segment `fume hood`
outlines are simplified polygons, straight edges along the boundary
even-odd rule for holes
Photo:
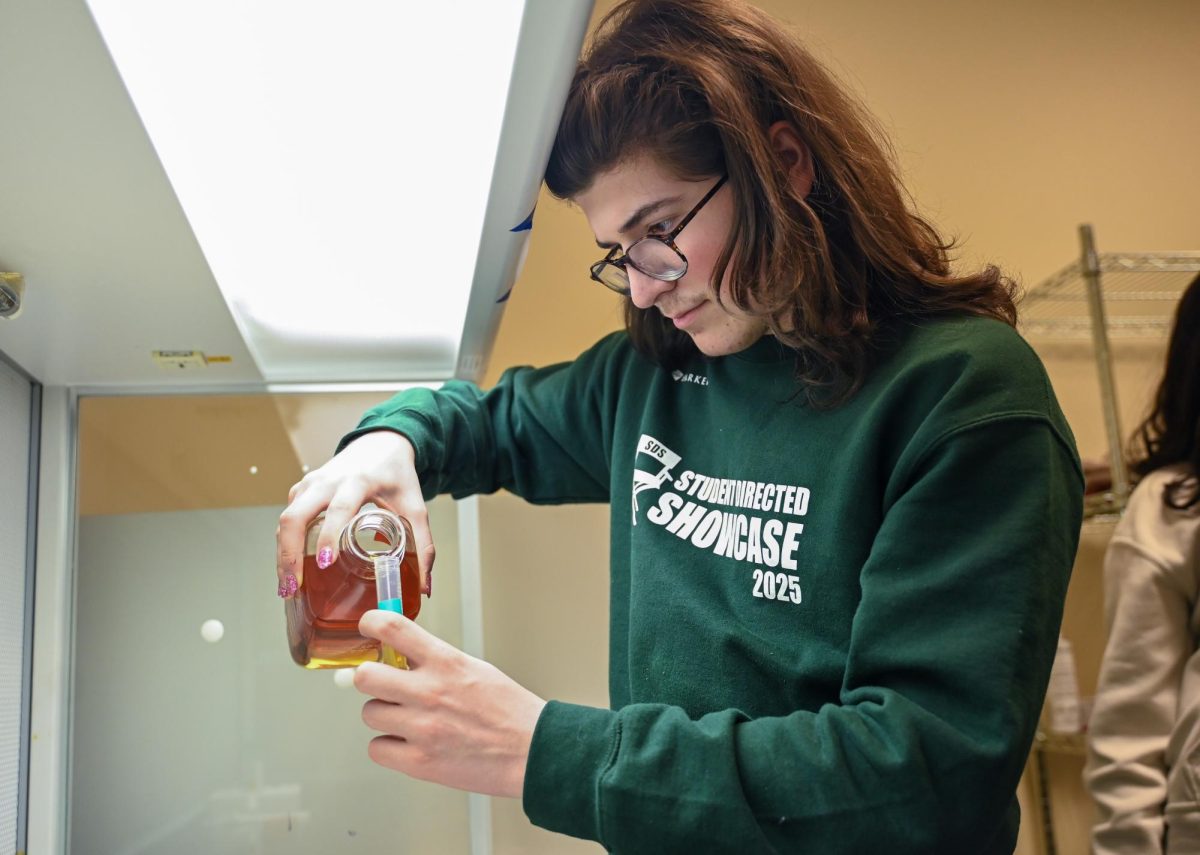
[[[21,739],[16,771],[0,763],[0,836],[15,826],[15,851],[68,851],[71,840],[68,806],[73,763],[71,690],[79,668],[80,588],[79,415],[89,401],[158,401],[178,424],[218,410],[221,397],[276,412],[293,451],[278,458],[299,471],[332,451],[330,412],[406,386],[481,377],[529,239],[541,177],[592,6],[591,0],[499,0],[419,4],[372,0],[335,4],[304,0],[12,0],[0,5],[0,31],[7,35],[0,80],[0,275],[21,302],[19,315],[0,318],[0,411],[31,416],[4,420],[13,458],[29,458],[29,468],[0,468],[1,487],[28,534],[24,549],[0,573],[19,574],[25,613],[9,634],[25,641],[17,673],[21,716],[0,724]],[[469,501],[439,508],[461,574],[444,598],[462,597],[461,610],[450,620],[468,652],[482,635],[469,575],[478,572],[477,516]],[[257,782],[247,791],[210,794],[209,819],[236,818]],[[482,802],[470,801],[470,851],[490,850]],[[168,844],[161,825],[138,842],[145,852]],[[284,787],[261,804],[289,804],[300,795]],[[212,404],[192,411],[170,405],[200,397]],[[271,525],[260,502],[250,532]],[[213,467],[193,448],[193,470]],[[182,455],[167,437],[157,453]]]
[[[17,0],[0,10],[0,27],[9,34],[0,82],[0,270],[22,273],[26,288],[22,316],[0,325],[0,349],[43,384],[75,387],[324,383],[393,383],[480,375],[528,239],[538,187],[592,3],[545,0],[441,3],[145,0]]]

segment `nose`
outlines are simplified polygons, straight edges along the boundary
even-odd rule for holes
[[[665,281],[656,279],[641,272],[629,265],[626,269],[629,282],[631,300],[639,309],[648,309],[652,307],[661,295],[673,289],[676,283],[672,281]]]

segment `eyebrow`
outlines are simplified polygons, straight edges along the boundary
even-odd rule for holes
[[[619,234],[627,234],[635,227],[661,208],[679,203],[682,197],[674,196],[657,200],[642,206],[629,217],[619,230]],[[603,249],[610,249],[618,244],[603,241],[596,239],[597,246]]]

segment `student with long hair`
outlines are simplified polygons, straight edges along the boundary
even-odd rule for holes
[[[411,672],[368,663],[356,671],[376,762],[413,776],[477,792],[520,798],[533,823],[623,852],[1011,853],[1018,827],[1017,790],[1047,683],[1082,511],[1082,477],[1075,446],[1038,358],[1014,330],[1013,284],[997,270],[954,272],[945,240],[910,208],[887,143],[873,119],[782,26],[753,7],[716,0],[627,0],[603,20],[577,69],[545,176],[550,192],[581,207],[600,250],[590,269],[574,272],[624,301],[626,325],[566,365],[511,369],[487,392],[462,381],[404,393],[369,411],[332,460],[295,486],[280,522],[278,569],[282,597],[296,591],[305,525],[327,509],[318,548],[332,561],[337,529],[368,499],[412,520],[427,580],[434,554],[423,499],[507,490],[535,503],[606,502],[611,505],[609,709],[544,700],[402,618],[369,611],[359,628],[409,656]]]
[[[1139,479],[1106,551],[1104,573],[1108,639],[1089,728],[1089,755],[1084,777],[1100,813],[1093,831],[1093,850],[1098,855],[1200,852],[1200,563],[1200,277],[1196,277],[1184,292],[1176,311],[1163,374],[1150,413],[1134,434],[1131,471]]]

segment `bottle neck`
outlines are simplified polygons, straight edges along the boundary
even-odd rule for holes
[[[403,556],[407,546],[405,529],[399,517],[389,511],[378,508],[369,508],[360,511],[342,530],[339,546],[339,557],[350,564],[360,575],[374,576],[375,558],[382,555]]]

